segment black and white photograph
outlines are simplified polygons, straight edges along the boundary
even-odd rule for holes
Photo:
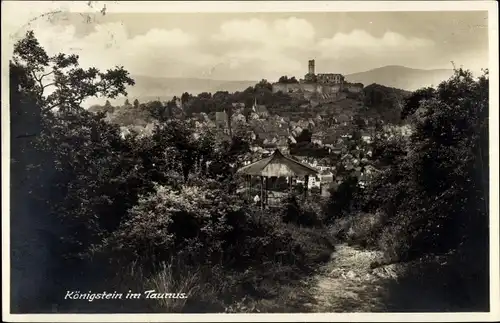
[[[390,321],[438,320],[494,321],[499,319],[498,116],[498,4],[493,1],[306,1],[213,1],[2,1],[2,265],[3,321],[14,322],[128,321],[132,322],[175,321]]]

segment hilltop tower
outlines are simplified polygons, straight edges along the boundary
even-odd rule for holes
[[[308,62],[308,66],[309,74],[314,75],[315,73],[315,60],[313,59],[314,60],[309,60]]]

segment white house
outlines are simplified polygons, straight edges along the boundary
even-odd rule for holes
[[[319,177],[311,176],[308,179],[307,187],[308,189],[309,190],[315,187],[319,189],[321,185],[321,181]],[[302,184],[304,187],[305,185],[305,180],[303,179],[297,178],[296,183],[298,184]]]
[[[369,144],[373,141],[372,140],[371,136],[367,135],[363,135],[362,138],[363,141]]]

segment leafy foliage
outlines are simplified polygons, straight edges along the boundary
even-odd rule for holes
[[[126,86],[135,84],[127,72],[121,66],[102,72],[95,68],[84,69],[78,66],[78,55],[70,55],[60,54],[50,57],[40,45],[33,32],[29,30],[25,37],[14,46],[14,64],[21,66],[25,69],[28,85],[27,89],[36,100],[44,113],[56,107],[64,109],[76,109],[87,97],[100,96],[114,98],[121,94],[126,95]],[[53,92],[45,96],[45,89],[52,88]]]
[[[291,83],[299,83],[294,76],[293,76],[289,78],[287,77],[289,76],[281,76],[278,81],[280,83],[286,83],[284,84]]]
[[[381,116],[384,121],[392,123],[399,123],[401,116],[401,111],[404,98],[410,93],[399,89],[392,88],[377,84],[371,84],[363,88],[364,98],[364,103],[366,107],[376,110],[379,115]]]
[[[416,92],[406,100],[405,111],[415,113],[414,132],[408,143],[397,137],[376,141],[373,151],[373,156],[377,161],[378,167],[387,168],[376,180],[366,194],[365,210],[374,212],[381,207],[398,234],[392,233],[389,228],[385,234],[408,240],[399,242],[405,245],[406,251],[397,256],[404,258],[417,256],[431,252],[441,253],[455,248],[479,232],[484,232],[487,215],[487,179],[488,169],[483,160],[488,160],[487,135],[488,81],[486,74],[475,81],[469,71],[458,70],[450,80],[443,82],[435,89],[424,89]],[[406,234],[398,229],[405,230]]]
[[[448,80],[443,82],[435,89],[422,89],[407,98],[403,112],[411,118],[414,130],[409,139],[398,137],[379,138],[374,144],[373,157],[377,166],[382,170],[367,189],[360,194],[333,196],[331,204],[340,205],[347,200],[351,204],[359,204],[353,209],[369,214],[377,214],[380,221],[364,234],[358,234],[358,242],[364,241],[384,251],[388,262],[412,260],[422,258],[431,259],[437,255],[445,255],[449,261],[449,265],[441,265],[450,277],[455,277],[457,271],[461,271],[457,264],[466,260],[479,265],[474,269],[460,273],[459,284],[467,284],[472,279],[480,279],[482,288],[472,290],[456,290],[453,297],[471,297],[483,300],[481,293],[486,293],[488,248],[488,138],[488,72],[476,79],[467,71],[460,69]],[[477,296],[466,296],[470,292]],[[432,280],[432,276],[423,277]]]

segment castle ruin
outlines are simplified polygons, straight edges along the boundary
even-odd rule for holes
[[[316,74],[315,71],[315,60],[309,60],[308,65],[308,72],[305,76],[303,82],[316,83],[323,85],[338,85],[342,87],[344,80],[344,76],[341,74],[328,73]]]
[[[290,82],[286,83],[282,82],[277,82],[272,85],[274,93],[280,92],[301,96],[308,100],[322,102],[335,101],[344,97],[343,92],[359,93],[363,88],[363,84],[351,84],[347,82],[342,74],[328,73],[315,74],[315,60],[308,60],[308,72],[304,77],[297,82]]]

